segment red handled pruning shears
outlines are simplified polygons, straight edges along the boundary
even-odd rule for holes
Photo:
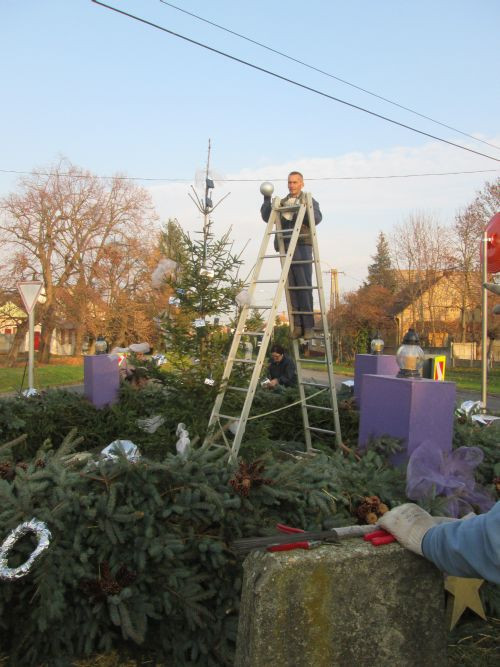
[[[396,538],[391,534],[383,529],[379,529],[371,533],[366,534],[362,537],[366,541],[370,541],[372,545],[376,547],[391,543],[396,541]]]
[[[302,541],[285,544],[278,544],[267,547],[267,551],[272,552],[286,551],[296,549],[303,549],[307,550],[318,547],[323,543],[319,540],[308,541]],[[275,526],[281,533],[291,534],[304,533],[305,531],[299,528],[290,527],[280,523]]]

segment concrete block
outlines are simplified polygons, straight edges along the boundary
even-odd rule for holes
[[[89,355],[84,357],[84,394],[95,406],[99,408],[117,401],[118,397],[120,380],[118,362],[117,356],[103,355]]]
[[[443,576],[431,563],[395,544],[377,548],[359,538],[342,541],[341,546],[325,546],[309,551],[297,550],[272,554],[255,550],[245,561],[235,667],[381,667],[417,667],[446,664],[447,636],[444,605]]]
[[[364,376],[367,374],[396,376],[399,371],[399,367],[397,363],[395,355],[388,355],[356,354],[355,360],[354,391],[354,395],[359,408],[361,405],[361,395]]]
[[[451,451],[452,447],[454,409],[456,398],[456,384],[451,382],[441,382],[420,378],[404,378],[370,375],[366,375],[363,380],[361,400],[360,423],[358,445],[364,448],[370,438],[386,435],[404,439],[406,451],[393,457],[392,462],[396,465],[406,460],[411,454],[424,440],[429,439],[444,452]]]

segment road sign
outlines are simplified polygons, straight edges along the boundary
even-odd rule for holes
[[[35,281],[21,281],[17,283],[17,286],[24,304],[26,312],[30,314],[35,305],[43,286],[43,282],[34,280]]]
[[[487,267],[488,272],[493,273],[500,272],[500,213],[496,213],[489,222],[486,228],[488,238],[486,251]],[[484,254],[482,244],[481,246],[481,263],[483,259]]]
[[[442,355],[434,356],[433,363],[433,379],[437,381],[445,381],[445,374],[446,356]]]

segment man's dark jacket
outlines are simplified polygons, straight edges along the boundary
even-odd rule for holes
[[[268,369],[269,379],[278,379],[279,384],[289,388],[296,385],[297,381],[295,364],[294,364],[293,360],[285,355],[284,354],[280,362],[271,361]]]

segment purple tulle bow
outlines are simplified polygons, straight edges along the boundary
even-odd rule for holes
[[[435,496],[442,496],[448,499],[445,506],[448,515],[458,518],[478,507],[483,513],[487,511],[494,505],[494,500],[486,489],[475,483],[474,470],[482,461],[484,457],[483,451],[478,447],[461,447],[450,452],[444,452],[430,440],[424,440],[410,455],[407,470],[407,484],[406,491],[408,498],[415,500],[428,500]]]

